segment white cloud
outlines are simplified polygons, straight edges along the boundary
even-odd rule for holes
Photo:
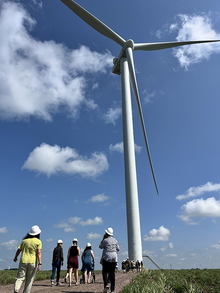
[[[76,230],[74,227],[67,227],[65,228],[64,229],[65,234],[66,233],[73,232]]]
[[[99,225],[103,223],[103,222],[102,218],[97,216],[93,219],[88,219],[85,221],[81,220],[83,219],[79,217],[71,217],[66,220],[62,221],[58,224],[56,224],[55,223],[54,228],[60,228],[64,229],[65,234],[66,233],[76,231],[75,225],[87,226],[94,225]]]
[[[220,184],[213,184],[212,182],[208,182],[204,185],[203,185],[196,187],[191,187],[187,190],[186,194],[179,195],[175,198],[178,200],[182,200],[187,199],[192,197],[196,197],[201,195],[205,193],[212,192],[219,192],[220,190]]]
[[[149,234],[144,236],[144,241],[169,241],[170,231],[166,228],[162,226],[157,230],[158,229],[152,229],[149,233]]]
[[[177,257],[177,254],[168,254],[166,255],[164,256],[166,257]]]
[[[86,239],[97,239],[102,237],[103,236],[97,233],[88,233]]]
[[[10,241],[2,243],[0,245],[3,246],[8,250],[16,250],[18,245],[18,241],[16,240],[10,240]]]
[[[80,225],[84,226],[95,225],[99,225],[103,223],[103,221],[101,217],[96,217],[93,219],[88,219],[85,221],[80,221]]]
[[[55,241],[51,238],[50,238],[45,241],[47,242],[51,242]]]
[[[32,151],[22,167],[22,169],[26,169],[40,173],[45,174],[49,177],[56,174],[63,173],[71,175],[79,175],[83,177],[90,177],[94,178],[100,175],[104,172],[108,170],[109,167],[107,157],[102,153],[93,153],[90,158],[84,157],[78,154],[76,150],[69,147],[62,148],[56,145],[52,146],[45,143],[43,143],[38,147],[37,147]]]
[[[220,240],[218,243],[210,246],[211,247],[216,249],[220,249]]]
[[[0,233],[7,233],[8,231],[6,227],[2,227],[1,229],[0,227]]]
[[[205,200],[202,199],[204,198],[199,199],[195,199],[189,202],[188,202],[181,207],[182,212],[181,215],[176,216],[178,217],[187,224],[194,225],[197,223],[193,222],[193,218],[207,218],[220,217],[220,200],[217,200],[213,197]]]
[[[92,197],[90,200],[92,202],[102,202],[107,201],[109,197],[105,195],[103,194],[105,193],[101,194],[100,194],[93,196]]]
[[[107,113],[103,115],[103,119],[105,120],[105,123],[112,123],[114,125],[116,124],[116,120],[120,117],[122,112],[121,108],[110,108]]]
[[[92,88],[92,90],[98,89],[99,85],[98,81],[97,83],[94,84]]]
[[[160,248],[161,251],[164,251],[168,249],[168,248],[173,249],[174,247],[171,241],[167,246]]]
[[[51,121],[54,113],[58,112],[61,106],[66,108],[70,115],[75,118],[78,116],[80,106],[84,104],[92,110],[91,103],[87,103],[85,96],[85,90],[87,86],[87,82],[85,76],[86,73],[105,72],[106,68],[112,66],[112,56],[109,51],[102,54],[95,52],[91,52],[89,48],[82,46],[75,50],[70,50],[62,44],[58,44],[53,41],[46,41],[42,42],[33,38],[29,32],[36,26],[36,22],[20,4],[8,1],[1,3],[0,26],[0,42],[1,46],[0,55],[0,62],[1,66],[0,77],[0,119],[22,119],[34,116]],[[34,3],[40,7],[41,1],[34,0]]]
[[[68,217],[68,222],[72,224],[73,225],[74,225],[78,224],[81,220],[83,218],[77,217],[70,217],[69,219]]]
[[[39,8],[41,8],[42,10],[43,5],[41,0],[32,0],[33,4]]]
[[[178,35],[177,36],[177,41],[204,40],[215,40],[220,39],[220,34],[215,31],[212,25],[211,17],[207,15],[193,15],[179,14],[176,23],[173,23],[170,27],[170,32],[177,31]],[[212,53],[220,53],[220,43],[210,43],[208,44],[199,44],[181,47],[173,49],[173,54],[178,60],[181,66],[187,70],[190,65],[200,62],[205,59],[208,60]]]
[[[119,142],[121,143],[116,143],[115,145],[111,144],[109,147],[109,149],[111,152],[116,151],[120,153],[124,153],[124,149],[123,142]],[[135,145],[135,149],[136,153],[140,154],[139,153],[141,152],[142,148],[142,147],[137,145],[136,143]]]
[[[121,143],[116,143],[115,145],[111,144],[109,147],[109,149],[111,152],[116,151],[120,153],[123,153],[124,151],[123,142],[119,142]]]
[[[155,95],[155,91],[154,91],[150,93],[146,91],[148,90],[145,89],[142,94],[143,95],[143,99],[145,103],[153,102],[151,101],[154,99]]]

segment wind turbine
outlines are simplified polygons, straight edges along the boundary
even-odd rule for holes
[[[149,160],[152,174],[157,193],[159,194],[155,176],[148,143],[143,116],[140,101],[136,78],[133,57],[133,50],[139,50],[150,51],[176,47],[186,45],[213,42],[217,42],[220,40],[210,40],[192,41],[174,42],[152,43],[135,43],[131,40],[126,41],[120,36],[97,18],[82,7],[72,0],[60,0],[83,20],[97,31],[103,35],[119,44],[122,48],[117,58],[113,60],[114,65],[112,71],[112,72],[121,76],[122,104],[123,130],[124,155],[125,175],[126,197],[127,221],[128,247],[128,255],[130,260],[142,260],[142,252],[141,235],[139,209],[137,183],[136,168],[135,155],[132,112],[130,86],[130,81],[132,87],[141,123]]]

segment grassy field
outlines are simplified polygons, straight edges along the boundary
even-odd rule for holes
[[[190,270],[145,270],[134,279],[132,283],[125,287],[120,293],[163,293],[167,292],[174,293],[220,293],[220,269],[206,269],[202,270],[196,269],[192,269]]]
[[[134,274],[134,278],[131,284],[125,287],[120,293],[164,293],[168,292],[173,293],[220,293],[220,269],[206,269],[202,270],[196,269],[192,269],[190,270],[145,270],[139,275]],[[0,284],[4,285],[14,283],[17,271],[6,270],[4,271],[0,271]],[[40,271],[36,276],[35,280],[43,280],[51,278],[51,271]],[[66,269],[61,272],[61,278],[64,278],[66,274]],[[94,273],[101,273],[101,271],[97,271]]]

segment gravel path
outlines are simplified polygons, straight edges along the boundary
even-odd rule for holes
[[[95,276],[97,281],[93,284],[81,284],[77,286],[76,287],[73,283],[71,287],[68,287],[68,284],[64,283],[63,279],[60,280],[62,284],[62,286],[56,287],[58,286],[51,287],[50,284],[50,280],[39,281],[35,281],[33,284],[32,288],[31,293],[53,293],[51,292],[62,293],[64,292],[69,293],[75,292],[82,293],[84,292],[89,293],[102,293],[103,289],[103,285],[102,276],[100,273]],[[116,284],[115,293],[119,293],[123,288],[125,286],[131,282],[132,280],[136,275],[136,273],[129,272],[129,273],[118,272],[116,275]],[[12,285],[0,286],[0,293],[12,293],[14,290],[14,285],[10,284]],[[23,285],[19,292],[20,293],[22,293],[22,291]],[[110,293],[110,290],[107,292]]]

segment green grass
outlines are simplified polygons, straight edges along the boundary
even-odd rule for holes
[[[0,285],[14,284],[15,280],[17,274],[17,270],[3,270],[1,271],[0,272]],[[35,275],[35,280],[49,280],[51,279],[52,271],[50,270],[46,271],[38,271],[40,272]],[[65,278],[67,271],[68,270],[61,270],[60,274],[60,278]],[[102,272],[100,271],[95,271],[95,274],[99,274]],[[81,276],[81,272],[79,269],[78,275]]]
[[[134,274],[134,278],[132,282],[121,291],[121,293],[189,293],[220,293],[220,269],[206,269],[202,270],[196,269],[192,269],[190,270],[145,270],[138,275]],[[15,278],[17,274],[17,271],[11,270],[7,270],[3,271],[0,271],[0,284],[3,285],[11,284],[15,282]],[[41,271],[36,275],[35,280],[45,280],[51,278],[52,271]],[[66,274],[66,270],[61,270],[61,278],[64,278]],[[95,274],[101,273],[101,271],[95,271]],[[79,271],[79,276],[81,275],[81,271]]]
[[[135,278],[134,278],[132,282],[121,291],[121,293],[168,293],[166,292],[175,293],[209,293],[211,292],[216,293],[220,292],[220,269],[206,269],[202,270],[196,269],[191,270],[145,270]]]

